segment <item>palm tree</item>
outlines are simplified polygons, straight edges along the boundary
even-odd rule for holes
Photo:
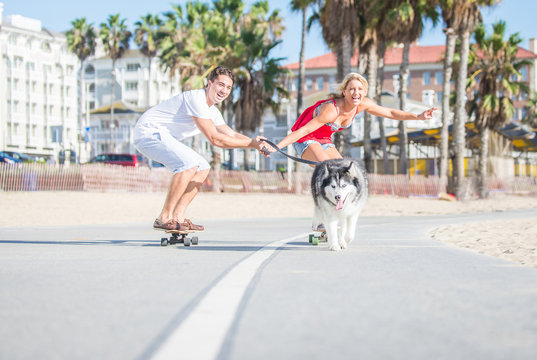
[[[355,0],[332,0],[330,1],[325,1],[319,12],[319,21],[322,28],[322,34],[325,41],[335,53],[337,58],[337,70],[336,81],[341,82],[345,76],[350,72],[351,66],[350,61],[355,48],[355,41],[359,22],[357,9]]]
[[[451,110],[450,104],[451,84],[451,80],[453,72],[453,63],[457,36],[455,30],[459,28],[460,18],[456,16],[456,9],[451,0],[439,0],[442,17],[445,23],[444,33],[446,34],[446,50],[444,55],[443,66],[442,101],[442,125],[440,139],[440,151],[439,172],[440,186],[445,193],[447,184],[446,179],[448,178],[449,158],[449,126]]]
[[[116,125],[114,117],[115,87],[116,78],[115,77],[115,66],[118,59],[122,57],[124,53],[129,47],[129,43],[132,33],[127,28],[126,19],[121,19],[119,14],[109,16],[106,23],[101,23],[100,28],[100,35],[105,51],[112,60],[112,80],[111,97],[110,120],[111,137],[110,142],[110,150],[114,152],[114,146],[113,139],[114,135],[113,130]]]
[[[306,44],[307,22],[307,12],[308,8],[316,4],[317,0],[291,0],[291,10],[295,12],[301,12],[302,18],[302,23],[301,44],[299,56],[299,73],[298,78],[297,101],[297,119],[300,115],[302,110],[303,94],[303,88],[305,80],[305,48]]]
[[[141,53],[148,58],[148,77],[146,89],[146,106],[150,106],[151,73],[152,73],[151,69],[152,59],[156,57],[159,46],[159,43],[157,33],[162,25],[162,21],[157,15],[147,14],[135,23],[135,42],[140,48]]]
[[[69,50],[77,56],[80,62],[79,77],[79,136],[82,137],[83,127],[83,119],[84,97],[82,94],[84,94],[84,61],[95,53],[96,41],[96,34],[92,24],[88,24],[85,18],[83,16],[82,18],[76,19],[71,23],[73,27],[66,34],[68,46]],[[78,159],[80,163],[81,143],[79,138]]]
[[[325,41],[335,54],[337,61],[337,68],[336,81],[340,83],[351,70],[351,58],[356,48],[356,39],[358,32],[359,21],[357,4],[358,0],[332,0],[324,2],[319,10],[317,18],[322,28],[322,34]],[[339,149],[343,156],[349,156],[350,152],[350,132],[339,132],[334,135],[334,142]]]
[[[463,196],[464,162],[465,138],[465,125],[467,117],[466,110],[466,83],[468,71],[469,42],[471,33],[475,30],[477,24],[481,22],[481,14],[479,6],[491,6],[497,1],[493,0],[452,0],[452,4],[454,23],[458,25],[455,30],[460,40],[460,59],[458,73],[455,88],[456,97],[455,110],[455,114],[453,122],[453,144],[455,156],[453,167],[454,179],[453,183],[456,197],[461,200]]]
[[[279,64],[282,59],[278,58],[272,58],[270,54],[276,46],[280,44],[277,23],[282,21],[274,12],[268,16],[268,1],[259,1],[253,5],[249,12],[244,16],[240,32],[240,42],[249,46],[240,46],[242,62],[240,68],[236,70],[237,82],[240,93],[235,108],[235,126],[237,130],[250,133],[258,129],[262,131],[264,110],[275,105],[273,98],[276,94],[280,97],[287,96],[283,83],[286,72]],[[245,151],[245,167],[248,167],[247,155],[249,151]]]
[[[517,60],[518,45],[523,41],[518,34],[511,35],[507,40],[504,39],[506,26],[505,22],[499,21],[493,25],[493,33],[488,37],[482,23],[476,28],[475,35],[476,45],[471,47],[469,65],[470,77],[468,83],[469,90],[474,90],[474,97],[469,103],[470,113],[475,115],[475,125],[479,132],[479,155],[478,178],[478,190],[480,199],[486,197],[486,186],[485,182],[487,171],[488,147],[490,130],[497,129],[505,125],[512,117],[515,111],[512,100],[512,95],[518,95],[521,90],[527,90],[527,86],[515,79],[521,76],[520,68],[531,63],[525,60]]]
[[[187,36],[187,32],[184,26],[183,8],[179,5],[172,5],[173,11],[169,11],[164,14],[165,20],[163,25],[157,33],[157,37],[159,44],[160,51],[159,58],[161,66],[167,71],[169,72],[170,79],[173,80],[175,76],[180,70],[179,58],[185,48],[185,44]]]
[[[418,0],[405,0],[388,12],[388,26],[392,26],[396,34],[395,38],[404,43],[402,61],[400,68],[399,83],[399,108],[406,111],[407,95],[407,88],[410,71],[409,70],[409,55],[411,43],[417,40],[421,35],[424,25],[424,19],[431,19],[435,25],[438,15],[435,9],[436,5],[436,1]],[[408,164],[407,147],[408,139],[405,121],[400,121],[398,126],[399,128],[399,149],[400,153],[399,170],[400,174],[407,174]]]

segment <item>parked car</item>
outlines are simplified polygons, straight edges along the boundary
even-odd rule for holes
[[[122,153],[124,154],[105,153],[96,156],[89,161],[89,163],[102,163],[115,165],[128,166],[138,167],[139,166],[147,166],[147,162],[145,160],[142,155]]]
[[[25,154],[13,151],[4,151],[4,153],[5,153],[13,158],[20,160],[22,162],[36,162],[36,159],[32,156]]]
[[[6,153],[7,152],[0,151],[0,163],[5,163],[10,164],[21,163],[22,161],[11,156]]]

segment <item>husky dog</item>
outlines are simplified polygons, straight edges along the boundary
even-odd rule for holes
[[[333,159],[324,161],[314,169],[311,183],[312,195],[315,203],[314,228],[321,224],[325,227],[330,250],[338,251],[347,247],[355,236],[356,226],[360,212],[365,204],[368,196],[368,186],[367,175],[363,166],[354,160],[346,159]]]

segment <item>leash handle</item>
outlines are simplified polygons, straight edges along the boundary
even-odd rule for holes
[[[313,161],[296,157],[288,154],[287,153],[282,151],[278,146],[271,141],[267,139],[264,139],[265,142],[274,148],[280,153],[289,158],[295,161],[307,164],[316,166],[320,164],[320,162]]]

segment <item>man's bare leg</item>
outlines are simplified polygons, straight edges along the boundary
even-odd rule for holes
[[[196,176],[197,167],[186,170],[182,172],[174,174],[170,183],[166,199],[161,213],[158,218],[162,223],[166,223],[174,218],[174,210],[181,197],[182,197],[191,181]]]
[[[199,191],[203,183],[207,177],[210,171],[209,169],[206,170],[198,171],[193,177],[187,186],[185,191],[179,199],[175,208],[173,212],[173,218],[180,223],[183,223],[185,214],[187,208]]]

